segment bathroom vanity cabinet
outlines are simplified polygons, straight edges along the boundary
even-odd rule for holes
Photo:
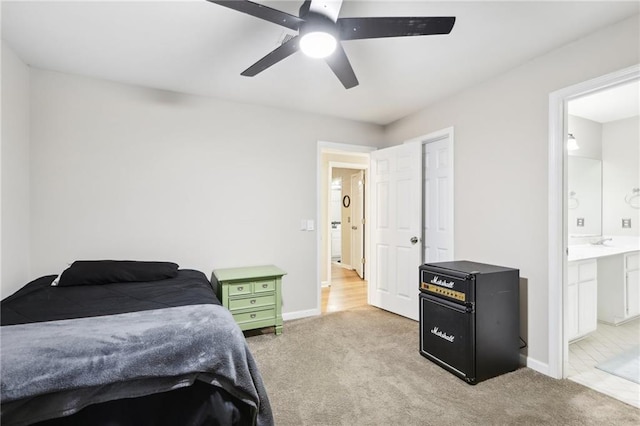
[[[598,264],[596,259],[588,259],[586,260],[573,261],[568,263],[568,283],[567,326],[568,340],[571,341],[582,337],[596,330],[597,326],[598,312]]]
[[[598,258],[598,320],[612,324],[618,324],[640,315],[640,252],[636,251]]]

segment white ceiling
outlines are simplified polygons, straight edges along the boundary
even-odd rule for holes
[[[359,86],[346,91],[325,63],[297,53],[252,78],[239,76],[242,71],[276,47],[284,29],[280,26],[201,0],[123,2],[109,1],[2,1],[2,37],[28,65],[40,68],[95,77],[154,88],[331,115],[385,125],[464,89],[517,66],[549,51],[640,12],[640,1],[543,2],[497,1],[344,1],[340,17],[379,16],[457,16],[457,21],[450,35],[345,41],[344,47],[360,82]],[[296,15],[301,1],[260,2]]]
[[[568,114],[577,116],[601,123],[605,123],[632,117],[640,115],[640,82],[636,81],[634,82],[620,85],[578,98],[569,102],[568,107]]]

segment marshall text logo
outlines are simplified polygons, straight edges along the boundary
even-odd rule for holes
[[[451,289],[454,285],[454,282],[452,281],[446,281],[441,279],[437,276],[434,276],[431,281],[431,283],[446,287]]]
[[[430,330],[432,334],[436,335],[452,343],[453,343],[455,336],[453,335],[448,335],[444,332],[440,331],[438,327],[434,327],[434,328]]]

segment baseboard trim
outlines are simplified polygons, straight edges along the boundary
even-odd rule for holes
[[[544,363],[530,357],[526,357],[526,356],[521,354],[521,360],[525,357],[525,361],[524,365],[540,373],[551,377],[549,373],[549,367],[548,363]]]
[[[321,313],[320,309],[315,308],[317,309],[315,309],[285,313],[282,314],[283,320],[284,321],[286,321],[298,319],[320,315]]]

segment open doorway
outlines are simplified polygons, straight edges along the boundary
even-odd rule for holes
[[[366,224],[367,208],[367,190],[366,182],[369,165],[369,153],[376,148],[319,142],[319,149],[319,238],[319,287],[318,300],[321,313],[334,312],[368,304],[368,294],[366,278],[368,273],[366,264],[367,250],[366,244],[367,236]]]
[[[640,250],[638,228],[632,224],[639,221],[638,211],[631,200],[640,177],[639,156],[638,113],[606,118],[598,115],[599,108],[608,115],[619,109],[601,97],[625,88],[636,97],[632,102],[637,110],[640,67],[636,66],[555,92],[550,96],[550,168],[549,315],[549,367],[551,376],[565,377],[640,408],[639,384],[606,371],[606,365],[624,351],[635,346],[637,352],[640,298],[637,267],[632,268]]]
[[[318,142],[318,221],[320,228],[318,239],[318,306],[321,313],[330,310],[327,303],[323,304],[323,300],[328,301],[327,293],[336,293],[333,281],[339,282],[346,277],[331,278],[338,272],[345,274],[345,269],[353,272],[353,264],[342,270],[336,268],[338,263],[345,264],[343,245],[340,254],[341,262],[331,262],[331,232],[330,189],[332,185],[332,168],[348,168],[362,170],[362,179],[351,173],[352,188],[363,191],[362,203],[365,219],[362,234],[364,239],[362,261],[355,263],[363,268],[351,277],[366,285],[355,298],[363,302],[366,293],[366,303],[417,320],[417,292],[415,288],[415,272],[422,261],[444,261],[453,259],[453,227],[454,223],[453,192],[453,128],[447,128],[406,142],[402,145],[381,149],[359,146]],[[392,187],[401,191],[401,196],[388,194],[385,188],[390,188],[382,181],[387,175],[403,183]],[[389,235],[393,234],[394,247],[387,251],[380,239],[382,233]],[[340,209],[346,203],[352,207],[353,201],[340,192]],[[356,226],[339,217],[341,227]],[[384,205],[402,214],[389,214]],[[387,217],[400,218],[387,226]],[[400,201],[410,203],[411,207],[405,209]],[[387,227],[391,232],[380,232],[380,227]],[[351,258],[358,260],[361,255],[352,253]],[[385,156],[394,154],[394,158],[388,161]],[[411,224],[409,228],[405,226],[409,216]],[[410,176],[407,176],[407,167],[410,163]],[[400,257],[396,256],[399,248],[402,253]],[[363,187],[358,186],[361,179]]]
[[[568,101],[568,132],[571,144],[567,146],[568,154],[567,184],[569,192],[567,205],[568,259],[568,298],[565,310],[565,329],[569,347],[567,378],[606,394],[614,394],[617,398],[640,408],[640,385],[616,375],[616,363],[626,363],[633,355],[640,364],[640,304],[638,270],[640,243],[638,230],[639,204],[632,199],[640,181],[640,111],[639,104],[640,80],[635,80]],[[628,227],[622,222],[628,217]]]
[[[366,169],[358,169],[343,167],[333,167],[334,162],[330,162],[331,178],[331,184],[329,202],[330,215],[329,219],[331,254],[331,269],[328,284],[322,288],[322,298],[321,313],[327,313],[350,309],[367,304],[367,285],[364,272],[364,232],[365,222],[364,196]]]
[[[331,177],[331,184],[329,204],[329,215],[331,264],[350,270],[354,270],[360,278],[364,278],[364,232],[365,221],[364,198],[364,186],[366,170],[340,167],[333,167],[330,161]]]

